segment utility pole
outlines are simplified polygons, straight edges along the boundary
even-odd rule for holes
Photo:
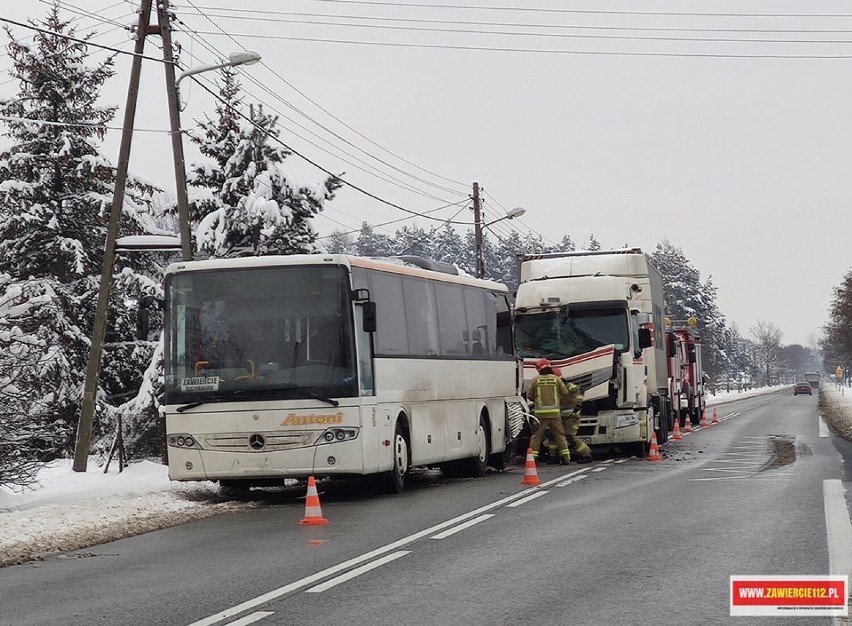
[[[474,216],[476,259],[476,274],[477,278],[484,278],[483,244],[482,237],[481,203],[480,196],[480,190],[478,182],[473,182],[473,206]]]
[[[104,255],[86,373],[74,455],[73,472],[85,472],[91,440],[92,427],[96,404],[96,394],[108,313],[108,308],[114,267],[116,243],[126,188],[133,127],[135,118],[145,39],[148,32],[152,0],[141,0],[131,72],[124,117],[114,192],[106,238]]]
[[[170,131],[173,155],[173,164],[175,176],[182,260],[187,261],[192,259],[191,234],[189,222],[189,214],[184,152],[180,123],[180,113],[171,35],[169,7],[169,0],[158,0],[157,9],[159,31],[163,44],[163,53],[166,85],[170,122]]]

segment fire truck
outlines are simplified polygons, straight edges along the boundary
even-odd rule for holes
[[[668,317],[665,320],[665,332],[668,373],[669,395],[672,400],[673,419],[678,419],[680,426],[685,427],[687,417],[693,426],[699,424],[705,407],[704,375],[701,356],[701,340],[697,332],[698,321],[694,316],[685,321],[674,320]]]

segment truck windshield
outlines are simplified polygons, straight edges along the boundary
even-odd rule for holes
[[[520,358],[566,358],[586,353],[604,345],[615,344],[616,351],[623,352],[629,348],[629,328],[627,311],[622,309],[572,309],[557,311],[550,311],[539,313],[518,313],[515,318],[516,349]]]
[[[175,403],[282,398],[327,398],[356,396],[358,391],[349,282],[346,269],[339,266],[294,265],[285,267],[234,269],[178,273],[168,276],[166,283],[166,330],[165,357],[166,403]]]

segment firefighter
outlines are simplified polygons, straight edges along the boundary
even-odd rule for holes
[[[530,445],[534,459],[538,457],[541,444],[546,432],[549,431],[556,444],[560,462],[567,465],[570,461],[570,454],[560,413],[560,406],[563,398],[568,395],[568,391],[562,380],[553,373],[552,365],[548,359],[542,357],[536,364],[538,374],[529,384],[528,395],[534,404],[534,414],[539,423],[532,435]]]
[[[560,404],[560,413],[568,444],[570,450],[578,454],[577,463],[586,463],[594,461],[590,447],[581,439],[577,435],[580,423],[580,408],[583,401],[583,396],[579,386],[563,380],[568,391],[567,396],[563,397]],[[552,459],[557,457],[557,447],[552,438],[548,437],[544,442]],[[555,375],[562,378],[562,374],[560,368],[552,368]]]
[[[560,406],[560,413],[569,447],[578,454],[577,463],[587,463],[593,461],[591,449],[584,441],[577,436],[580,424],[580,410],[583,400],[581,388],[576,383],[566,382],[567,395],[563,397]],[[557,367],[553,372],[561,378],[561,372]]]

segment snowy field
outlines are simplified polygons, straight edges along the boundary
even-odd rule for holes
[[[46,465],[39,473],[37,482],[32,488],[16,493],[0,486],[0,567],[42,558],[56,553],[77,550],[101,543],[226,512],[245,508],[252,505],[224,500],[214,483],[173,483],[169,481],[166,467],[150,461],[135,462],[119,474],[116,461],[111,464],[107,473],[91,459],[86,473],[73,473],[71,460],[56,461]],[[709,407],[729,401],[779,390],[785,387],[769,387],[740,392],[721,393],[707,398]],[[852,408],[852,390],[845,396]]]

